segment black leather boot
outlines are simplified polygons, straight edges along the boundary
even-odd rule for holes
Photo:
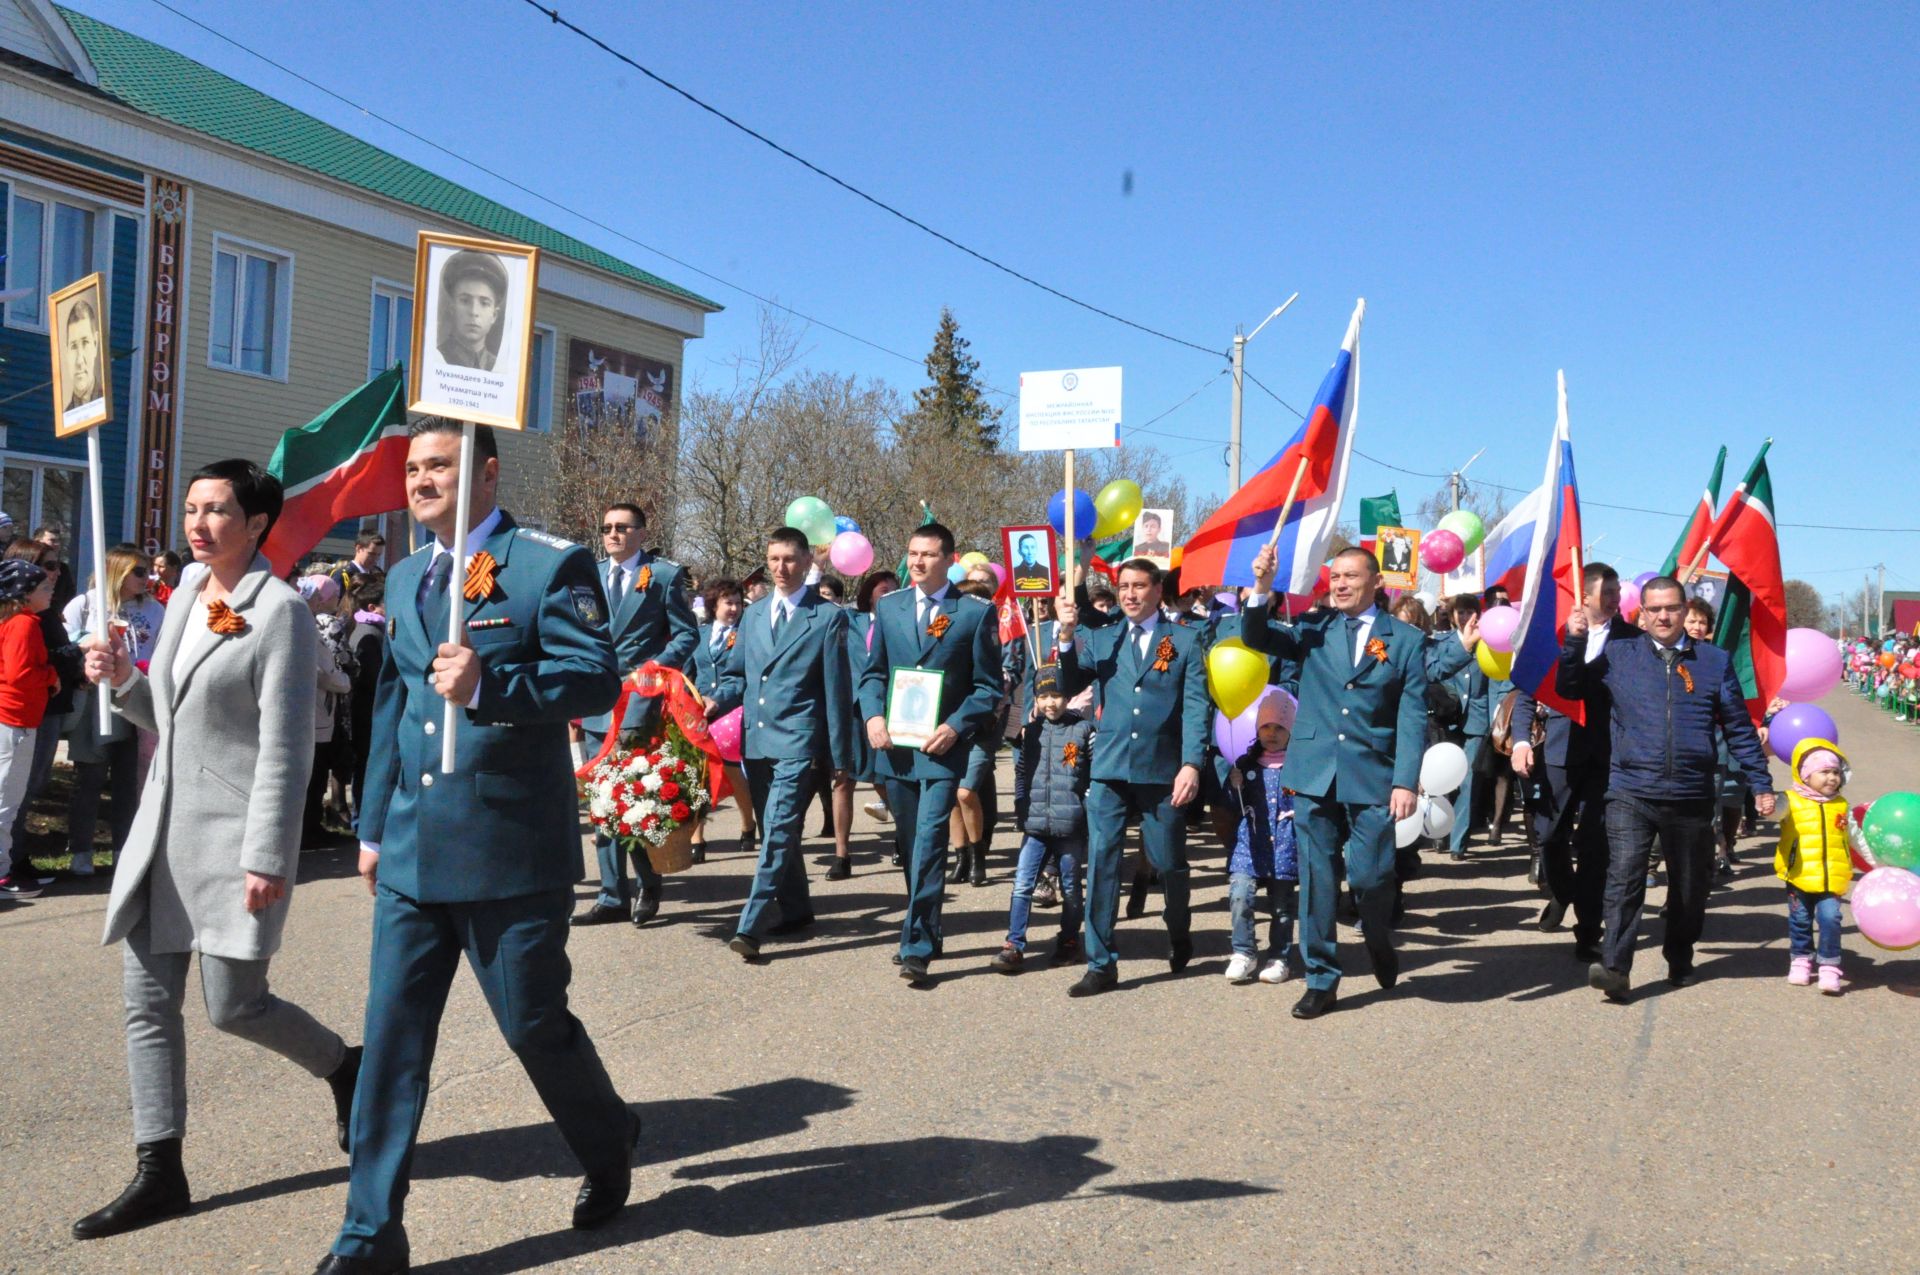
[[[989,884],[986,865],[987,843],[983,841],[971,848],[971,875],[970,882],[973,887],[983,887]]]
[[[967,879],[970,874],[970,867],[972,854],[970,846],[962,845],[955,850],[953,862],[946,880],[951,884],[957,884]]]
[[[112,1203],[72,1224],[72,1235],[81,1240],[110,1237],[189,1212],[191,1205],[190,1189],[182,1164],[182,1141],[175,1138],[136,1145],[136,1173],[127,1187]]]

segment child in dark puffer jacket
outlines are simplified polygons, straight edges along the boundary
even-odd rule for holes
[[[1063,904],[1060,937],[1052,955],[1055,963],[1077,959],[1080,953],[1079,933],[1083,911],[1081,868],[1085,856],[1087,829],[1084,801],[1088,785],[1095,724],[1069,712],[1058,665],[1044,665],[1034,672],[1033,695],[1038,714],[1023,730],[1015,767],[1015,807],[1017,822],[1025,836],[1016,871],[1007,937],[991,968],[1012,975],[1022,969],[1033,891],[1044,861],[1057,857]]]

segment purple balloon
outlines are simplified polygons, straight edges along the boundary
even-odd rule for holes
[[[1833,637],[1812,629],[1794,628],[1787,632],[1785,646],[1786,674],[1778,694],[1789,701],[1808,702],[1820,699],[1839,684],[1844,672],[1844,661]]]
[[[1794,702],[1773,718],[1769,728],[1768,747],[1780,761],[1791,765],[1794,748],[1803,740],[1811,738],[1825,739],[1836,744],[1840,742],[1838,730],[1833,718],[1824,710],[1814,705]]]
[[[1644,590],[1645,585],[1650,581],[1658,577],[1659,573],[1655,571],[1647,571],[1635,576],[1632,582],[1637,588]]]
[[[1257,740],[1257,725],[1260,708],[1265,699],[1280,689],[1269,685],[1256,701],[1238,716],[1230,718],[1216,708],[1214,723],[1214,739],[1223,756],[1230,764],[1238,760]]]

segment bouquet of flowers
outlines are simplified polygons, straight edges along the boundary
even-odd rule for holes
[[[594,827],[625,847],[643,846],[659,867],[657,851],[668,850],[670,842],[689,842],[695,825],[712,807],[704,757],[671,722],[662,737],[645,747],[617,748],[592,768],[583,781],[584,803]]]

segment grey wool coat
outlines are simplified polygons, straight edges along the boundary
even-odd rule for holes
[[[158,733],[157,748],[129,838],[117,861],[102,942],[118,943],[146,917],[155,953],[194,951],[236,960],[264,960],[277,951],[296,880],[305,793],[312,765],[317,634],[308,606],[293,589],[274,577],[266,559],[258,555],[227,603],[247,624],[241,633],[215,637],[200,647],[176,683],[172,666],[209,574],[200,572],[173,593],[146,675],[137,672],[112,696],[116,709],[139,726]],[[249,872],[285,878],[287,894],[257,914],[244,910],[244,877]]]

